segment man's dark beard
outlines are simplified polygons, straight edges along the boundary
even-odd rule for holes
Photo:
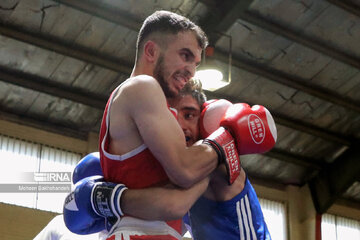
[[[177,95],[177,94],[171,91],[169,87],[169,83],[164,79],[164,59],[162,55],[160,55],[155,67],[154,72],[154,76],[157,80],[159,83],[166,97],[169,98],[176,97]]]

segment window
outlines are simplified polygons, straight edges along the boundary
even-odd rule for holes
[[[0,159],[2,167],[0,169],[0,202],[55,212],[62,212],[63,202],[67,193],[65,192],[39,192],[36,186],[40,184],[34,180],[35,173],[53,172],[57,173],[62,172],[71,177],[70,173],[81,158],[81,154],[73,153],[42,145],[0,135]],[[27,191],[21,189],[23,186],[35,186],[35,188]],[[62,184],[69,185],[71,184],[64,178]],[[57,184],[56,182],[51,184]]]
[[[286,226],[286,208],[284,203],[276,201],[273,201],[265,199],[259,198],[259,201],[264,215],[265,221],[269,230],[272,239],[280,240],[284,240],[287,239]]]
[[[323,214],[322,216],[321,227],[321,231],[322,239],[325,240],[346,240],[351,239],[356,240],[360,240],[360,221],[358,221],[334,215],[327,214]]]

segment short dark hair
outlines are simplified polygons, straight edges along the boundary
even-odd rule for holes
[[[136,58],[138,59],[140,53],[139,53],[143,46],[145,40],[151,35],[158,33],[170,34],[174,35],[180,32],[191,31],[195,33],[199,46],[204,50],[208,44],[208,40],[206,35],[202,29],[197,25],[187,18],[172,12],[161,10],[163,11],[157,11],[145,19],[141,28],[138,35],[136,47]]]
[[[205,93],[203,92],[202,85],[199,79],[193,78],[188,81],[180,92],[180,94],[181,96],[190,95],[196,100],[199,105],[200,109],[201,109],[203,104],[204,104],[207,99]]]

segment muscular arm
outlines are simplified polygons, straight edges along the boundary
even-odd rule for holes
[[[170,184],[166,186],[158,187],[154,187],[143,189],[129,189],[124,192],[121,198],[121,205],[122,211],[126,214],[136,217],[148,220],[160,220],[167,221],[182,218],[195,202],[207,188],[209,181],[208,177],[193,185],[190,189],[183,189]]]
[[[193,185],[191,188],[187,189],[180,188],[170,184],[166,186],[146,188],[147,189],[131,189],[124,192],[121,199],[121,207],[124,213],[136,217],[148,220],[161,220],[166,221],[180,218],[184,216],[199,197],[202,195],[214,201],[228,201],[240,193],[244,189],[246,174],[244,170],[242,169],[241,173],[232,186],[227,184],[226,178],[222,176],[226,174],[225,166],[219,166],[212,174],[201,181]]]
[[[168,109],[166,99],[158,82],[154,79],[148,76],[138,76],[137,79],[127,86],[123,91],[124,96],[129,106],[126,110],[135,123],[144,142],[162,165],[172,183],[187,188],[204,178],[216,168],[217,164],[217,155],[215,151],[207,145],[202,144],[188,148],[186,147],[183,133],[177,122]]]

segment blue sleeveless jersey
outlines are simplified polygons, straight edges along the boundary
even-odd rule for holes
[[[267,240],[271,240],[271,238],[266,224],[263,215],[257,196],[253,188],[248,179],[246,179],[245,186],[242,192],[230,200],[222,202],[218,202],[202,197],[197,201],[191,209],[189,215],[189,219],[184,219],[185,221],[189,220],[191,226],[192,234],[195,240]]]

